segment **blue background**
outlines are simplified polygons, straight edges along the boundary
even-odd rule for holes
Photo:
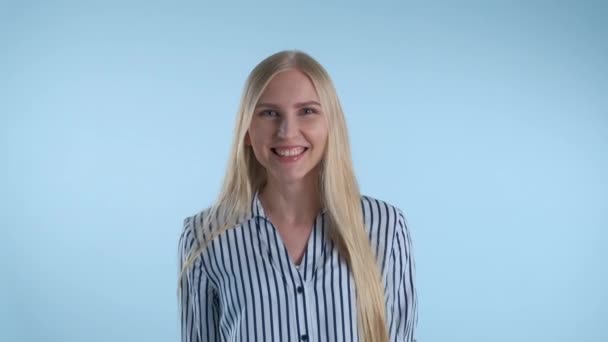
[[[319,60],[332,75],[348,119],[356,169],[363,192],[399,205],[406,214],[414,238],[420,303],[419,341],[608,341],[608,7],[604,1],[469,1],[320,4],[307,1],[287,2],[206,4],[202,2],[63,2],[3,1],[0,6],[0,226],[0,341],[178,341],[176,300],[177,242],[183,218],[209,205],[217,193],[224,173],[239,98],[247,73],[263,58],[282,49],[300,48]]]

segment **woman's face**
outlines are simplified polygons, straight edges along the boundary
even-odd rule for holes
[[[315,177],[316,167],[322,159],[327,141],[328,131],[327,121],[320,105],[319,99],[311,80],[303,73],[297,70],[288,70],[278,74],[270,81],[255,108],[251,124],[246,136],[246,143],[252,146],[256,159],[264,166],[268,173],[268,177],[284,184],[290,184],[303,181],[309,176]]]

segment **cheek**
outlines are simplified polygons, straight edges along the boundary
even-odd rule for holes
[[[270,125],[257,122],[252,122],[248,131],[249,140],[252,146],[260,148],[264,145],[271,141],[273,132],[273,127]]]
[[[315,130],[311,132],[311,136],[313,139],[315,144],[323,146],[325,146],[327,142],[328,138],[328,131],[326,125],[319,125]]]
[[[317,144],[323,144],[327,140],[328,130],[326,122],[322,119],[318,119],[307,123],[305,130],[309,139],[313,141],[310,142]]]

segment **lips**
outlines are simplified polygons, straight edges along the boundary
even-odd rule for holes
[[[300,147],[283,147],[271,148],[274,155],[275,155],[279,162],[284,163],[292,163],[297,161],[301,159],[305,154],[308,150],[308,148],[299,146]]]
[[[300,155],[305,152],[308,148],[300,146],[295,146],[297,147],[283,147],[271,148],[271,149],[275,155],[283,157],[294,157]]]

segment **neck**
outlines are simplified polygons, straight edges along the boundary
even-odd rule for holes
[[[260,199],[267,215],[272,219],[292,225],[308,225],[318,214],[322,207],[321,198],[317,184],[315,180],[311,180],[290,184],[279,184],[270,180],[260,192]]]

